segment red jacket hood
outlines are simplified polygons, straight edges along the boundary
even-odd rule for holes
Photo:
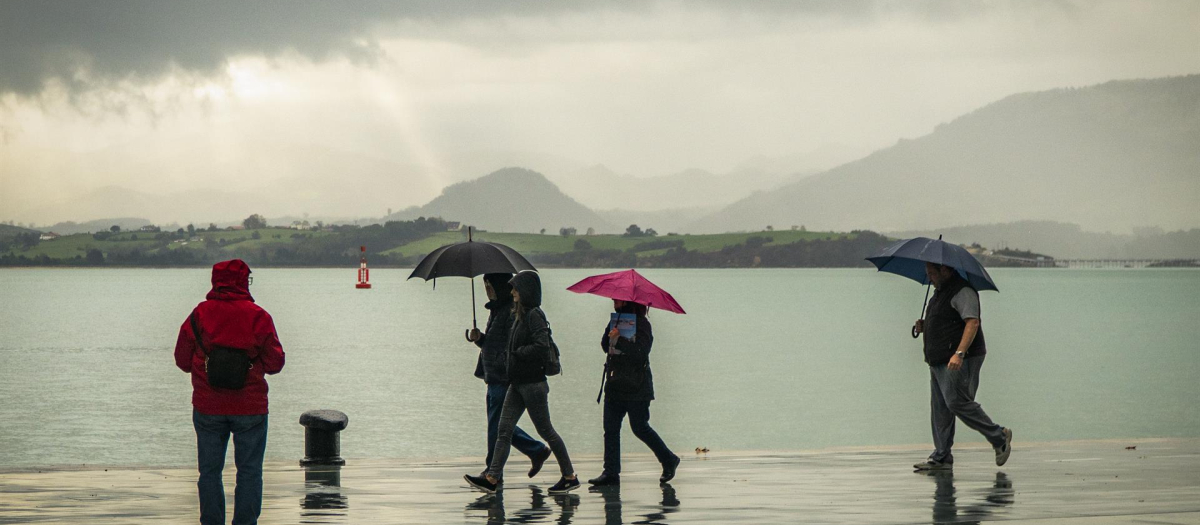
[[[206,299],[213,300],[247,300],[253,302],[254,300],[249,291],[249,277],[251,270],[245,262],[239,259],[228,260],[214,264],[212,272],[212,290],[207,294]]]

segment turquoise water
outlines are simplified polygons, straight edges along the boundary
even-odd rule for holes
[[[656,339],[652,356],[658,399],[652,406],[652,422],[670,446],[682,451],[704,446],[717,450],[788,450],[848,445],[928,443],[928,371],[908,330],[919,313],[925,288],[905,279],[868,270],[650,270],[642,273],[673,293],[689,314],[652,313]],[[172,351],[181,323],[208,289],[208,270],[94,269],[4,269],[0,279],[0,466],[87,465],[186,465],[194,463],[189,377],[174,367]],[[1200,347],[1200,270],[1009,270],[992,272],[1002,292],[982,294],[983,324],[990,345],[978,399],[998,423],[1015,428],[1018,440],[1200,436]],[[352,421],[343,436],[343,455],[353,458],[483,456],[484,450],[483,383],[472,376],[476,352],[461,336],[470,323],[470,289],[468,280],[444,279],[437,286],[405,280],[408,270],[375,270],[372,290],[354,290],[355,270],[257,269],[252,293],[274,317],[288,357],[284,373],[272,377],[269,459],[294,460],[304,455],[299,413],[317,407],[346,411]],[[563,290],[594,270],[543,271],[546,310],[563,355],[565,375],[551,379],[553,420],[574,454],[599,454],[602,450],[601,410],[594,402],[603,358],[597,344],[612,302]],[[978,435],[960,426],[959,442],[983,442]],[[626,428],[627,452],[645,452]]]

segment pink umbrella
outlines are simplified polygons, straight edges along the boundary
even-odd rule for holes
[[[567,288],[567,290],[578,293],[588,293],[614,299],[642,304],[647,306],[681,314],[686,313],[678,303],[671,295],[648,280],[634,270],[628,270],[588,277]]]

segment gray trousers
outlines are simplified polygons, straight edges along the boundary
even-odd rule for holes
[[[549,387],[547,381],[537,383],[510,385],[501,412],[497,439],[492,454],[492,462],[487,473],[498,479],[503,478],[503,470],[509,455],[514,429],[522,414],[527,411],[539,435],[546,443],[552,451],[564,477],[573,475],[574,471],[564,442],[552,426],[549,413],[548,398]]]
[[[995,447],[1001,447],[1005,441],[1002,427],[993,422],[980,405],[974,400],[979,383],[980,371],[986,356],[966,358],[964,364],[958,371],[949,370],[946,364],[930,366],[931,378],[931,424],[935,450],[929,457],[939,462],[953,463],[951,450],[954,441],[956,417],[969,427],[979,432]]]

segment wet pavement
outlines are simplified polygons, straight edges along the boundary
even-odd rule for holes
[[[514,455],[504,492],[491,496],[469,489],[460,476],[483,468],[479,459],[433,461],[349,460],[345,468],[303,469],[294,463],[266,465],[262,524],[327,523],[574,523],[578,524],[651,523],[966,523],[1007,520],[1041,524],[1200,524],[1200,440],[1129,440],[1025,444],[1018,441],[1008,465],[996,468],[990,448],[958,447],[955,471],[932,474],[913,473],[910,465],[924,458],[926,448],[847,449],[783,453],[686,453],[677,478],[669,485],[658,485],[659,466],[648,453],[627,455],[620,488],[580,489],[566,496],[551,496],[545,491],[558,477],[552,461],[534,481],[523,476],[528,461]],[[0,523],[194,523],[198,521],[194,468],[112,468],[106,469],[0,472]],[[583,478],[598,474],[600,457],[582,455],[576,463]],[[227,501],[232,512],[233,466],[226,469]]]

